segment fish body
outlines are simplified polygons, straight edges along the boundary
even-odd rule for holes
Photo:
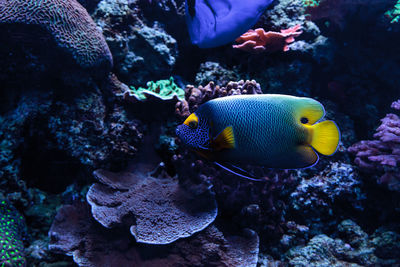
[[[230,43],[253,26],[267,7],[271,4],[273,0],[253,0],[249,1],[237,0],[186,0],[186,21],[190,37],[193,44],[197,45],[201,48],[209,48],[224,45]]]
[[[283,95],[266,94],[264,95],[250,95],[230,96],[212,100],[200,106],[198,110],[189,116],[185,123],[177,127],[177,135],[190,148],[206,158],[218,162],[227,162],[235,164],[247,164],[260,165],[268,167],[290,169],[308,167],[318,162],[318,155],[314,149],[325,155],[330,155],[335,152],[339,141],[339,131],[335,123],[331,121],[318,122],[325,114],[324,108],[318,101],[308,98]]]

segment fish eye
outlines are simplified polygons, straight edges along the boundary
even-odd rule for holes
[[[188,126],[192,129],[196,129],[198,125],[198,123],[197,122],[193,120],[194,121],[190,121]]]
[[[300,120],[301,123],[303,124],[307,124],[309,122],[308,118],[302,117]]]

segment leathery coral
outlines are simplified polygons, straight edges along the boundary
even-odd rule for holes
[[[349,151],[356,155],[355,162],[361,169],[368,171],[376,171],[380,173],[385,173],[379,178],[378,183],[387,184],[390,189],[400,191],[400,116],[389,112],[381,121],[381,125],[377,129],[374,135],[375,140],[366,140],[358,142],[349,148]],[[396,110],[400,110],[400,100],[392,103],[391,107]]]
[[[59,47],[70,53],[77,64],[84,68],[89,68],[104,69],[106,73],[112,68],[112,56],[103,36],[85,9],[75,0],[59,0],[37,1],[13,0],[0,0],[0,24],[11,25],[22,25],[37,26],[46,31],[52,36]]]
[[[240,49],[248,52],[259,53],[267,51],[269,52],[280,51],[278,50],[288,51],[290,43],[294,42],[294,38],[299,36],[303,32],[299,29],[301,29],[301,25],[296,25],[292,27],[278,32],[268,31],[267,33],[263,28],[258,28],[254,30],[249,30],[238,38],[236,39],[237,45],[233,45],[233,49],[234,48]]]
[[[61,208],[56,216],[49,232],[50,242],[49,246],[52,251],[73,256],[74,261],[80,266],[163,266],[167,267],[182,266],[243,266],[244,262],[247,266],[256,267],[259,249],[259,239],[256,233],[250,230],[246,230],[239,234],[232,235],[225,233],[212,224],[203,231],[190,238],[179,240],[170,245],[158,246],[135,243],[130,235],[126,235],[123,229],[107,229],[98,224],[90,215],[90,209],[87,204],[78,202],[73,205],[66,205]]]
[[[97,183],[91,186],[87,195],[87,199],[92,208],[93,217],[104,226],[108,228],[124,225],[130,227],[130,231],[135,238],[137,242],[151,244],[168,244],[180,238],[187,237],[206,228],[209,224],[213,222],[217,214],[217,209],[214,197],[210,194],[206,194],[202,197],[198,196],[194,197],[189,194],[179,187],[177,181],[167,177],[164,179],[151,177],[151,174],[147,173],[140,167],[136,166],[134,173],[113,173],[102,170],[95,171],[95,176],[100,180],[101,184]]]

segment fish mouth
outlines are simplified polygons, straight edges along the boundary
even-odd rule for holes
[[[176,136],[182,141],[184,141],[183,131],[180,129],[184,126],[183,125],[179,125],[176,129],[175,132]]]

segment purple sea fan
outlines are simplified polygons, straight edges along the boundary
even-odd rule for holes
[[[382,124],[378,127],[374,136],[375,140],[360,141],[349,148],[349,152],[353,153],[356,157],[355,162],[361,169],[372,171],[377,171],[384,174],[378,179],[378,183],[387,184],[390,190],[400,191],[400,176],[399,172],[400,160],[400,119],[398,115],[391,113],[381,120]],[[392,103],[391,107],[396,110],[400,110],[400,100]]]

